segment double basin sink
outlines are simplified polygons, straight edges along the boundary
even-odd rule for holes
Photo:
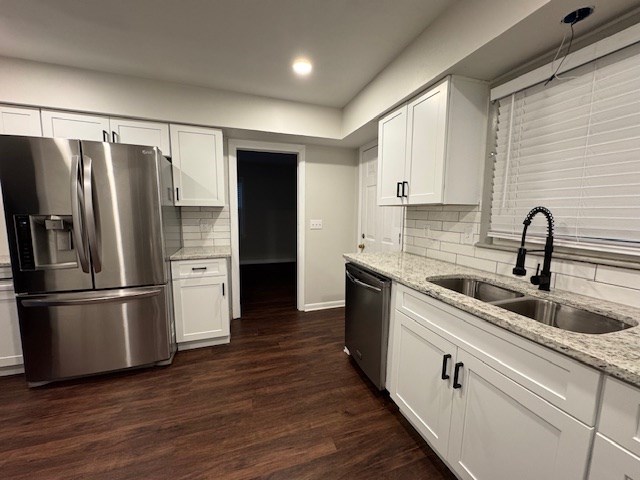
[[[429,281],[440,286],[524,316],[544,324],[568,331],[590,334],[598,334],[609,333],[624,330],[633,326],[610,317],[560,303],[554,301],[526,296],[522,293],[479,280],[459,277],[429,280]]]

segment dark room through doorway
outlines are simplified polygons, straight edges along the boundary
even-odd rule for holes
[[[240,269],[240,290],[241,306],[243,313],[263,309],[281,308],[296,309],[297,206],[297,155],[293,154],[243,150],[237,151],[239,257]]]

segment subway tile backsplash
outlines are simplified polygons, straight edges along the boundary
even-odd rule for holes
[[[445,205],[443,206],[414,206],[405,208],[404,251],[418,255],[467,266],[490,272],[511,276],[516,257],[515,253],[477,247],[473,245],[479,241],[480,223],[480,211],[477,205]],[[556,288],[616,302],[640,307],[640,270],[623,269],[601,264],[557,259],[552,260],[552,288]],[[542,262],[542,257],[535,254],[528,254],[526,264],[527,276],[519,278],[526,282],[535,271],[537,264]]]
[[[230,219],[229,208],[228,207],[181,207],[183,242],[185,247],[220,246],[229,246],[231,237],[230,228]]]

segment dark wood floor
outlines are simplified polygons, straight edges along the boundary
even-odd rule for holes
[[[343,352],[344,309],[305,313],[296,312],[289,302],[271,300],[258,309],[248,304],[243,318],[232,322],[232,344],[178,353],[172,366],[127,372],[62,383],[28,391],[23,376],[0,378],[0,479],[254,479],[451,479],[455,478],[401,416],[387,395],[379,393],[363,378]]]

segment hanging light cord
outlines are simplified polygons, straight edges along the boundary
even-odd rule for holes
[[[573,26],[575,22],[570,24],[571,34],[566,53],[561,60],[558,66],[554,72],[545,83],[544,86],[548,85],[554,78],[558,78],[557,74],[569,53],[570,53],[572,44],[574,37],[574,30]],[[561,51],[564,44],[566,38],[566,34],[565,34],[552,63],[553,64],[557,59]]]

